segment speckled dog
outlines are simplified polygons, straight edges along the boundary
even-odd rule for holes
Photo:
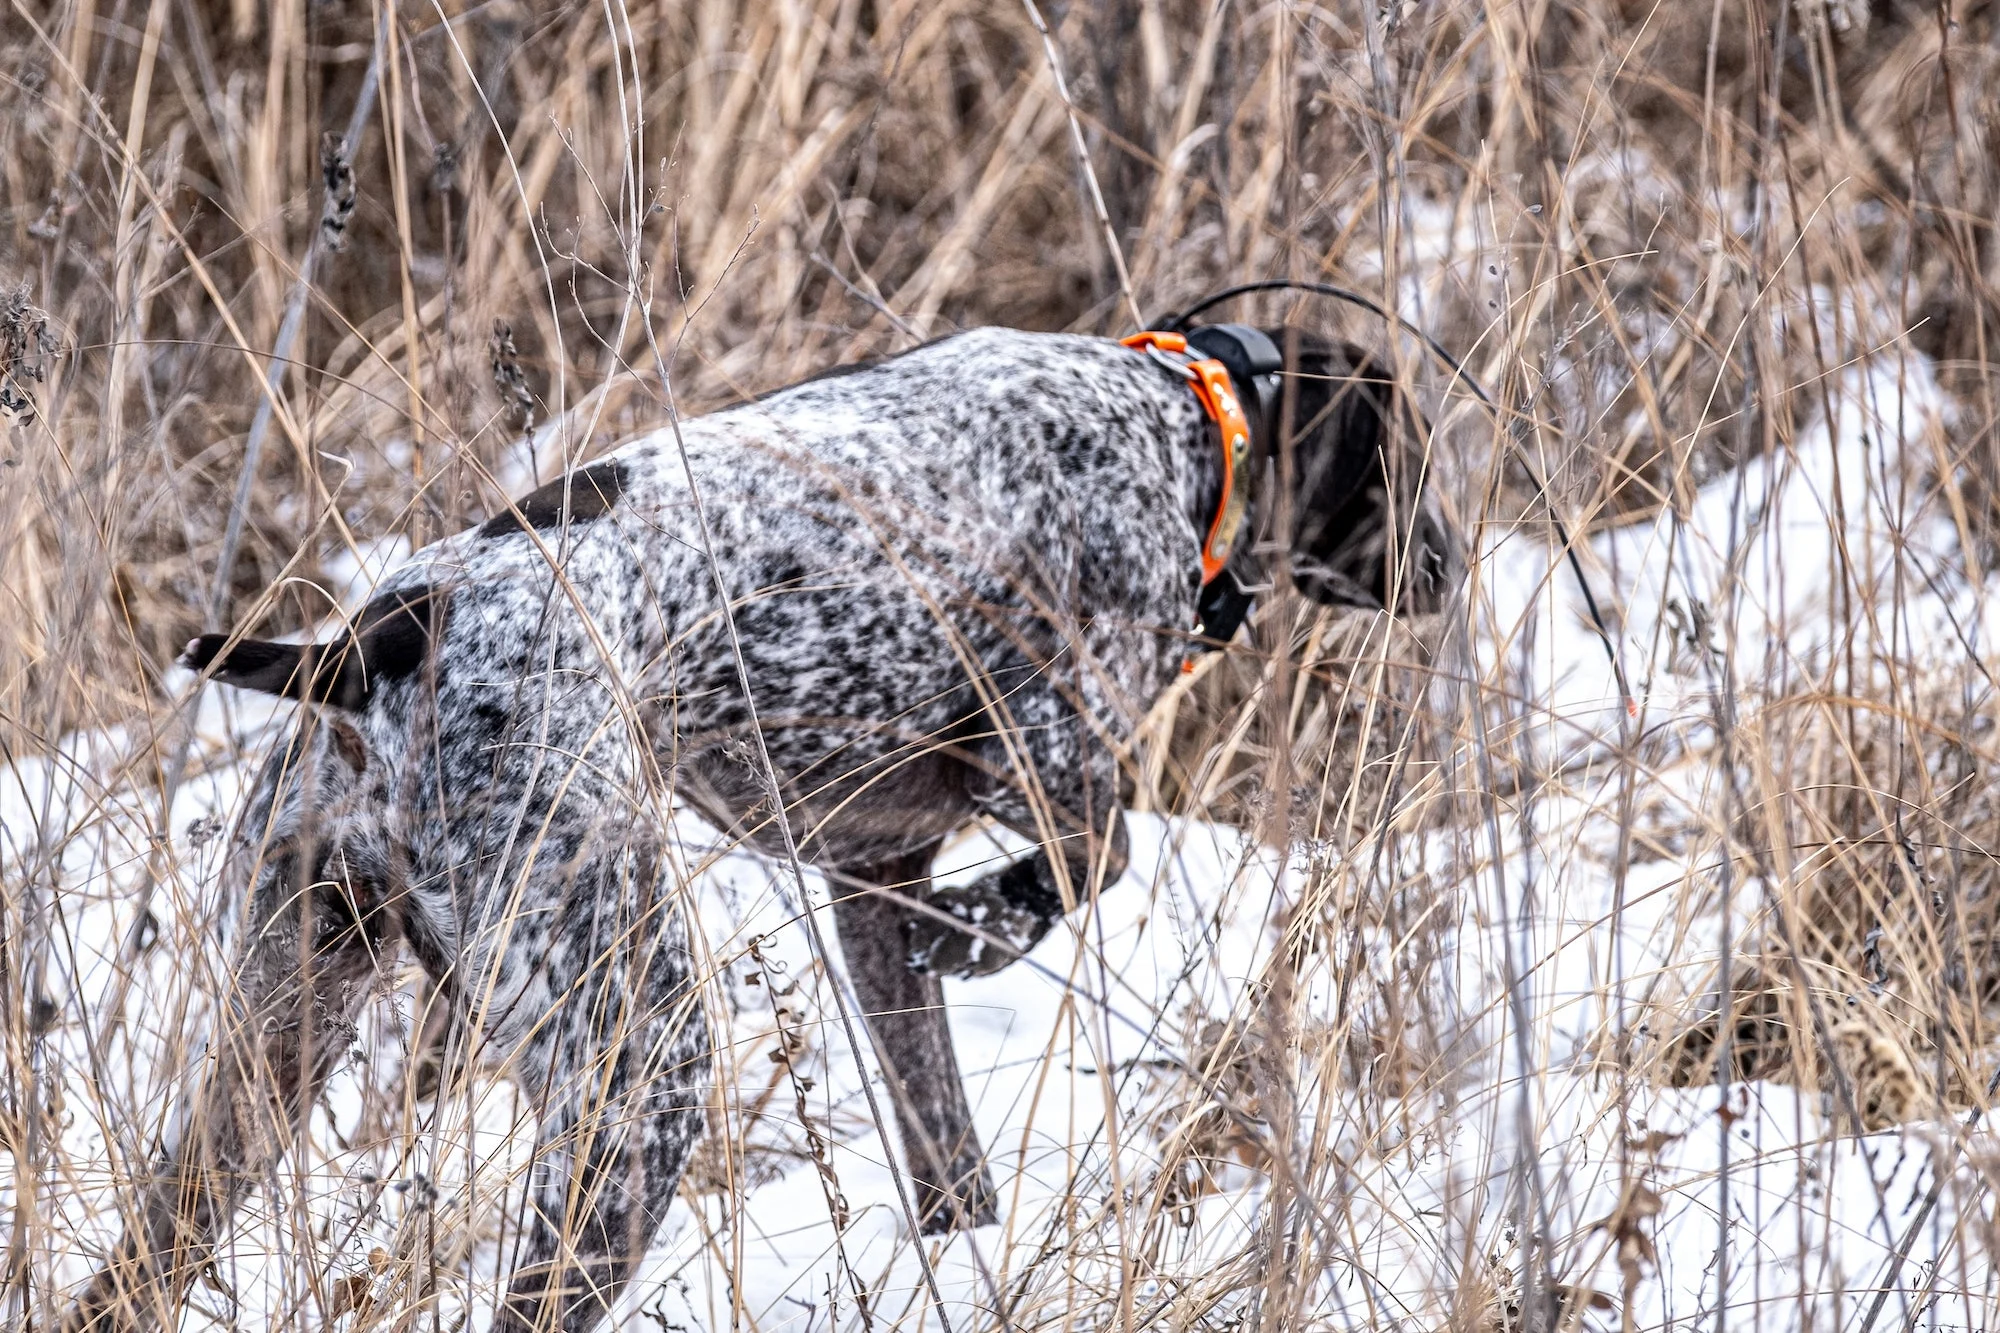
[[[1135,723],[1190,656],[1205,541],[1222,498],[1217,426],[1168,360],[1093,338],[981,329],[683,424],[693,488],[671,431],[651,434],[418,554],[388,577],[347,634],[323,646],[198,639],[183,660],[220,681],[305,699],[294,737],[266,762],[232,836],[224,887],[241,903],[236,996],[197,1094],[127,1236],[72,1313],[72,1327],[124,1330],[167,1316],[270,1155],[281,1149],[352,1042],[351,1016],[400,942],[431,972],[466,1032],[502,1054],[542,1114],[528,1215],[499,1329],[588,1329],[606,1314],[665,1213],[702,1124],[711,1049],[665,849],[667,802],[678,798],[767,850],[780,843],[695,505],[704,504],[751,687],[800,850],[835,883],[842,948],[891,1083],[928,1230],[990,1219],[991,1195],[940,1007],[939,975],[986,972],[1012,961],[1125,862],[1117,755]],[[1418,460],[1388,447],[1392,388],[1352,350],[1313,344],[1295,356],[1286,418],[1299,426],[1282,469],[1264,445],[1243,473],[1260,539],[1238,541],[1228,577],[1255,586],[1263,553],[1287,547],[1295,581],[1323,601],[1432,602],[1451,580],[1450,541],[1418,501]],[[1032,838],[1042,850],[961,890],[931,891],[928,866],[941,840],[980,815]],[[1275,475],[1294,476],[1289,505],[1268,504]],[[1296,514],[1296,533],[1276,543],[1271,515]]]

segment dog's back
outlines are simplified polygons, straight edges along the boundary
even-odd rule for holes
[[[588,707],[605,710],[621,691],[683,795],[727,827],[763,800],[763,779],[738,760],[746,717],[707,550],[731,594],[738,641],[776,762],[818,860],[861,864],[936,839],[972,812],[948,765],[923,752],[975,725],[989,701],[1069,652],[1115,689],[1104,724],[1122,730],[1179,667],[1195,586],[1194,472],[1172,450],[1201,423],[1198,405],[1142,359],[1103,340],[982,330],[935,343],[866,371],[813,382],[645,437],[421,553],[390,577],[360,617],[354,650],[238,644],[216,670],[219,680],[366,707],[380,690],[394,698],[380,713],[400,726],[441,683],[453,693],[448,743],[482,754],[523,721],[519,683],[554,669],[608,692]],[[402,607],[421,602],[438,623],[428,670],[414,671],[408,634],[392,645],[385,630],[418,624]],[[206,667],[222,643],[212,639],[190,664]]]

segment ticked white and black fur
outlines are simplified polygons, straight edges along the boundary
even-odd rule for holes
[[[348,1049],[350,1017],[398,946],[407,946],[447,995],[462,1032],[503,1054],[542,1118],[527,1221],[499,1328],[588,1329],[604,1316],[663,1217],[704,1119],[711,1050],[666,843],[666,801],[677,798],[768,851],[780,842],[691,488],[673,433],[660,430],[420,552],[389,576],[347,633],[320,647],[200,638],[184,660],[224,682],[304,699],[294,737],[265,763],[232,837],[224,887],[242,901],[237,990],[208,1077],[126,1237],[72,1313],[73,1328],[130,1329],[164,1316],[210,1252],[240,1196]],[[1221,490],[1217,429],[1172,368],[1109,340],[985,329],[952,336],[879,364],[826,376],[681,425],[762,727],[802,856],[829,874],[843,951],[890,1081],[927,1229],[990,1220],[992,1199],[940,1007],[939,975],[987,972],[1016,958],[1125,863],[1117,756],[1134,725],[1189,658],[1203,542]],[[1274,543],[1272,479],[1293,477],[1288,564],[1309,594],[1376,605],[1435,602],[1453,577],[1450,538],[1420,502],[1420,456],[1398,454],[1393,388],[1353,350],[1310,343],[1294,363],[1288,467],[1264,453],[1250,477],[1260,539],[1240,542],[1231,570],[1251,586]],[[982,815],[1035,841],[1042,850],[963,889],[932,891],[928,865],[941,840]]]

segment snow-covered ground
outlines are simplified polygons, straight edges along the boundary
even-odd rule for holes
[[[1591,1326],[1715,1325],[1719,1245],[1726,1254],[1729,1327],[1861,1326],[1884,1283],[1893,1287],[1872,1327],[1985,1328],[1994,1298],[1981,1182],[1995,1152],[1983,1133],[1920,1124],[1858,1138],[1834,1133],[1820,1092],[1740,1083],[1723,1109],[1715,1090],[1623,1085],[1602,1058],[1623,996],[1668,977],[1699,994],[1721,943],[1692,836],[1721,798],[1713,744],[1716,690],[1809,669],[1828,650],[1837,582],[1900,586],[1897,621],[1872,632],[1948,666],[1986,642],[1990,600],[1964,576],[1955,527],[1922,487],[1939,397],[1920,363],[1883,357],[1843,372],[1834,421],[1811,426],[1791,453],[1708,481],[1688,513],[1604,535],[1587,562],[1618,608],[1631,701],[1621,699],[1570,578],[1533,522],[1483,537],[1473,591],[1475,674],[1506,687],[1527,748],[1563,781],[1476,828],[1441,828],[1408,840],[1446,916],[1430,1005],[1453,1024],[1461,1067],[1408,1098],[1349,1087],[1344,1001],[1356,972],[1383,977],[1400,942],[1370,927],[1349,954],[1307,952],[1284,1014],[1300,1040],[1265,1063],[1287,1086],[1260,1094],[1282,1157],[1307,1173],[1274,1182],[1267,1156],[1219,1169],[1215,1188],[1163,1210],[1153,1205],[1168,1138],[1202,1109],[1183,1064],[1223,1023],[1268,1043],[1279,930],[1314,872],[1219,826],[1134,816],[1132,866],[1091,918],[1049,938],[1026,965],[947,989],[957,1049],[1003,1201],[1001,1225],[919,1247],[907,1233],[860,1088],[873,1063],[842,1040],[831,975],[814,966],[785,876],[686,817],[679,825],[694,917],[713,960],[728,1157],[711,1150],[697,1166],[623,1321],[632,1329],[1235,1327],[1261,1306],[1290,1301],[1297,1326],[1438,1328],[1519,1285],[1524,1214],[1536,1222],[1558,1281],[1604,1295],[1581,1312]],[[0,1214],[9,1219],[32,1181],[40,1246],[104,1236],[110,1140],[129,1157],[165,1113],[160,1051],[192,1045],[223,962],[213,946],[215,835],[281,714],[211,690],[200,707],[196,769],[160,826],[155,789],[106,779],[140,737],[79,736],[61,760],[24,760],[0,792],[0,835],[12,882],[56,886],[45,986],[61,1011],[39,1050],[64,1131],[38,1169],[9,1172]],[[195,1291],[186,1327],[336,1327],[372,1319],[366,1295],[403,1280],[393,1257],[419,1235],[438,1242],[440,1327],[486,1322],[498,1216],[524,1113],[500,1081],[444,1105],[414,1104],[397,1075],[416,992],[409,976],[377,1004],[313,1128],[313,1148],[254,1197],[212,1282]],[[1639,798],[1656,836],[1614,866],[1617,780],[1607,749],[1629,726],[1646,730],[1657,761]],[[114,964],[149,864],[165,868],[151,905],[162,938],[127,984]],[[960,877],[1009,850],[977,833],[947,854]],[[48,1278],[73,1281],[90,1265],[82,1249],[39,1256]],[[932,1310],[919,1257],[934,1269],[944,1309]]]

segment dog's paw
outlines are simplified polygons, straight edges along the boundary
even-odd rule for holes
[[[1039,915],[1017,906],[984,879],[969,886],[935,891],[925,899],[926,905],[950,915],[952,923],[930,914],[912,916],[904,922],[911,969],[941,976],[966,978],[991,974],[1025,954],[1047,929]],[[961,921],[969,930],[953,923]]]

